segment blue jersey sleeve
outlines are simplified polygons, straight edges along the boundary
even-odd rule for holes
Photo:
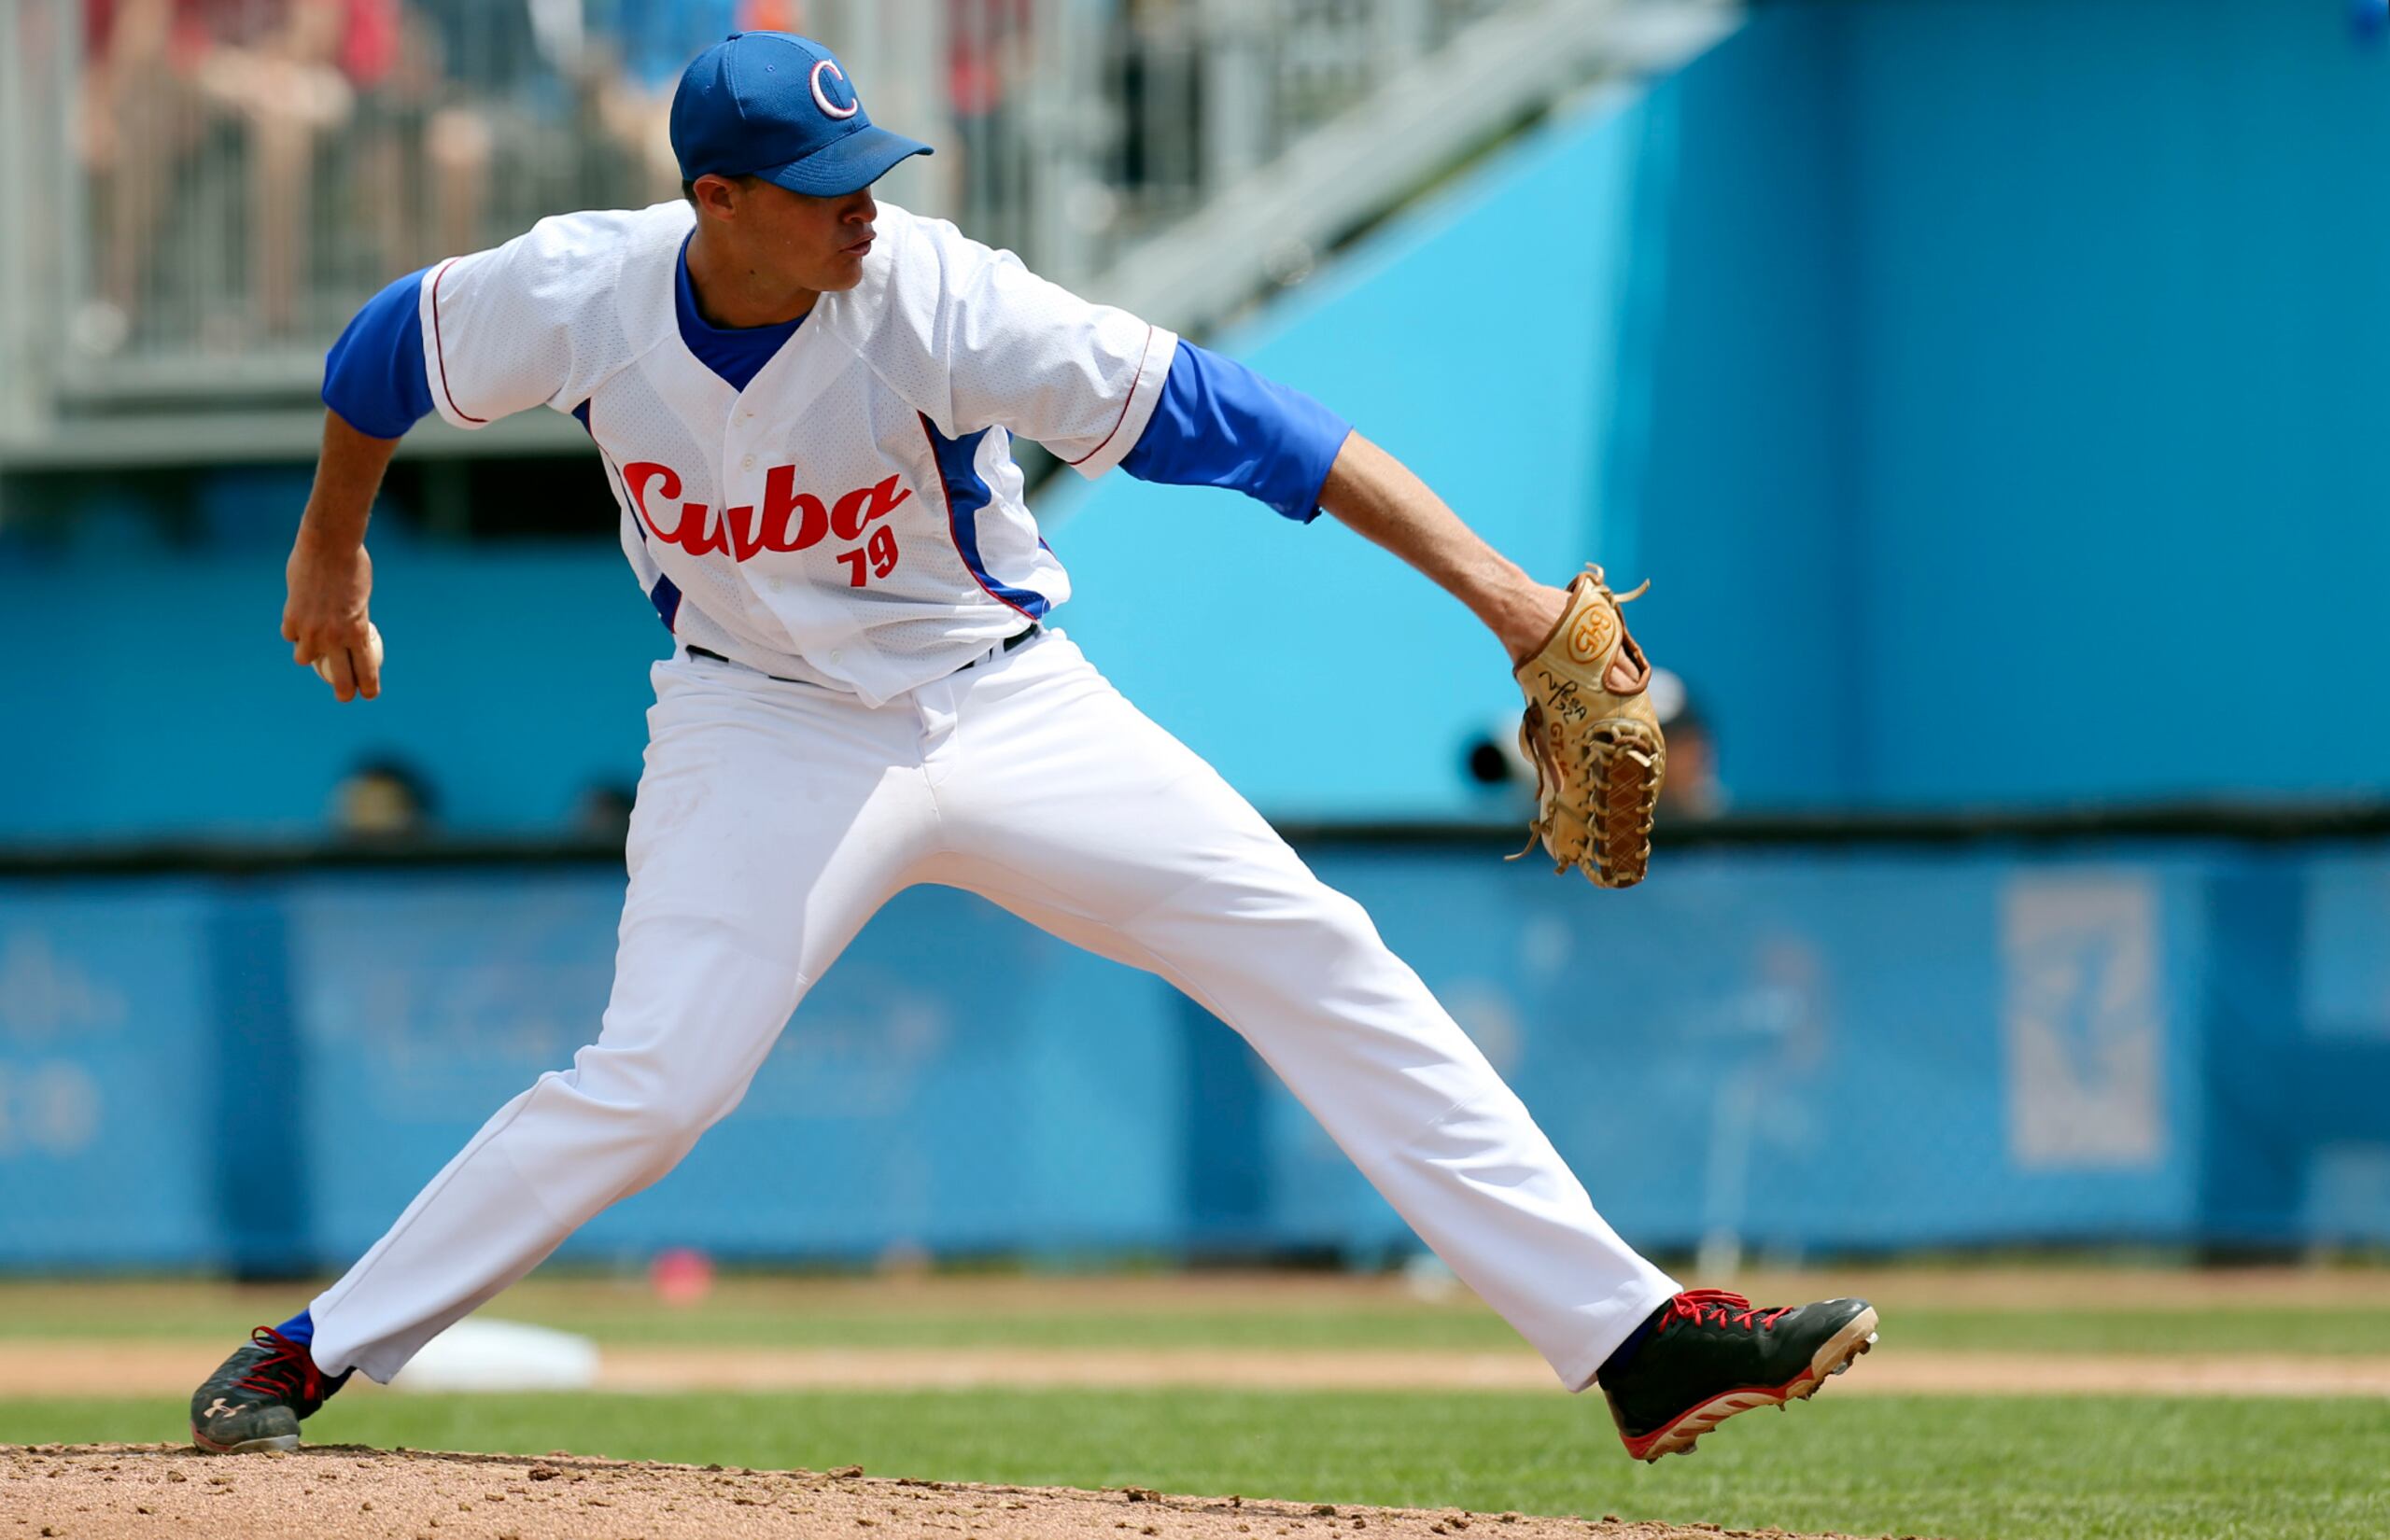
[[[1268,380],[1240,363],[1181,341],[1153,414],[1137,444],[1120,463],[1129,474],[1146,482],[1224,487],[1244,492],[1289,519],[1307,523],[1319,512],[1318,498],[1329,469],[1351,429],[1348,423],[1307,394]]]
[[[427,375],[419,306],[420,287],[428,268],[393,282],[363,305],[328,353],[321,398],[326,406],[360,433],[386,440],[399,438],[434,408]]]

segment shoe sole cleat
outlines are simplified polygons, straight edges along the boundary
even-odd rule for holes
[[[1809,1365],[1792,1380],[1775,1387],[1752,1387],[1728,1392],[1700,1403],[1658,1431],[1636,1456],[1649,1464],[1670,1453],[1694,1453],[1696,1439],[1736,1414],[1772,1405],[1781,1410],[1792,1401],[1812,1398],[1828,1378],[1846,1373],[1858,1357],[1872,1350],[1878,1338],[1877,1311],[1871,1308],[1861,1312],[1816,1351]]]

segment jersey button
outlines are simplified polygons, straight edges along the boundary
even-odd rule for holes
[[[755,463],[755,458],[752,454],[743,457],[741,463],[741,468],[745,469],[752,469]]]

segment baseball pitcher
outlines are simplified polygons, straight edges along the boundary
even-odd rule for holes
[[[837,60],[802,36],[749,32],[709,48],[684,73],[669,118],[687,197],[640,211],[576,213],[400,280],[363,307],[329,355],[318,474],[288,564],[284,635],[344,701],[377,694],[383,651],[370,618],[369,510],[398,438],[430,412],[465,429],[544,405],[587,430],[619,506],[622,550],[675,646],[656,665],[612,992],[595,1042],[498,1111],[347,1273],[290,1321],[257,1331],[193,1395],[193,1439],[211,1451],[296,1448],[300,1423],[357,1370],[387,1381],[431,1337],[523,1276],[591,1216],[663,1177],[732,1108],[806,994],[879,905],[913,883],[967,888],[1071,943],[1167,978],[1245,1037],[1424,1240],[1543,1354],[1565,1388],[1604,1387],[1630,1454],[1655,1460],[1743,1409],[1807,1396],[1874,1340],[1876,1311],[1854,1298],[1768,1310],[1720,1291],[1684,1292],[1614,1234],[1513,1093],[1353,901],[1325,886],[1218,774],[1119,695],[1052,622],[1071,585],[1025,502],[1014,436],[1042,442],[1081,473],[1235,488],[1298,523],[1328,511],[1468,605],[1504,647],[1527,700],[1522,736],[1539,771],[1537,833],[1557,862],[1615,888],[1641,878],[1665,749],[1642,692],[1650,671],[1597,568],[1561,590],[1536,581],[1480,540],[1414,476],[1323,405],[1118,310],[1088,303],[945,224],[876,201],[871,184],[923,145],[874,124]]]

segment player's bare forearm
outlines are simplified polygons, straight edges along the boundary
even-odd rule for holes
[[[398,442],[363,434],[329,411],[314,486],[286,570],[288,592],[281,634],[294,645],[294,661],[305,666],[328,659],[335,694],[342,702],[379,693],[378,661],[371,656],[368,606],[372,582],[371,561],[363,544],[373,501]]]
[[[1399,557],[1457,598],[1495,633],[1514,663],[1536,651],[1550,636],[1569,601],[1565,591],[1537,581],[1480,538],[1418,477],[1385,451],[1355,431],[1346,438],[1321,491],[1321,506],[1354,530]]]

